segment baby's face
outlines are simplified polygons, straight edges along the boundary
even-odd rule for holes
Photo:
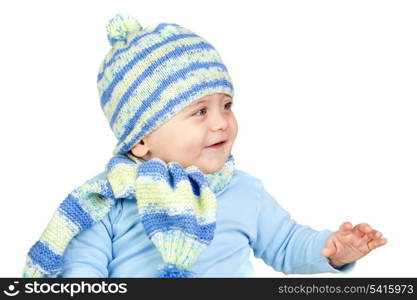
[[[199,167],[202,172],[206,174],[218,171],[223,166],[231,152],[238,130],[237,122],[231,108],[232,102],[232,98],[226,94],[220,93],[216,93],[201,98],[183,109],[168,121],[142,139],[144,144],[138,143],[131,150],[134,155],[139,156],[147,160],[151,158],[157,157],[163,160],[167,163],[173,161],[180,163],[185,168],[191,165]],[[213,147],[212,145],[221,141],[222,143]]]

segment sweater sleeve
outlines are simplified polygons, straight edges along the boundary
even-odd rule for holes
[[[332,273],[346,273],[351,271],[356,262],[349,263],[337,268],[331,266],[327,257],[321,255],[321,251],[324,247],[327,239],[333,232],[327,229],[319,231],[313,229],[309,226],[298,224],[291,217],[264,188],[262,182],[258,180],[260,186],[259,191],[259,204],[257,214],[257,224],[256,237],[252,244],[252,248],[254,252],[254,256],[261,259],[275,270],[287,274],[308,274],[323,273],[327,272]]]
[[[114,214],[116,209],[116,205],[111,208],[109,213],[100,221],[95,223],[89,228],[81,232],[72,239],[65,250],[63,260],[64,260],[63,271],[57,276],[62,278],[71,277],[83,277],[108,278],[109,274],[108,269],[108,265],[113,258],[112,255],[112,239],[113,235],[112,230],[112,217]]]

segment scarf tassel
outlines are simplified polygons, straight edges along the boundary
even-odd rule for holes
[[[160,269],[160,273],[159,278],[191,278],[195,277],[195,273],[191,271],[178,266],[178,265],[173,264],[169,263],[164,263]]]

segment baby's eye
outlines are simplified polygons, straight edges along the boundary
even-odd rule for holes
[[[194,114],[199,115],[201,115],[198,113],[202,112],[206,113],[206,108],[203,108],[199,110]]]
[[[227,103],[226,102],[225,107],[227,107],[227,109],[230,109],[233,103],[232,101],[231,101]]]
[[[194,115],[201,116],[207,113],[207,108],[205,107],[199,110],[195,113],[194,114]],[[231,101],[225,104],[225,108],[228,110],[232,108],[231,107],[233,103],[233,101]],[[201,111],[201,115],[200,113]]]

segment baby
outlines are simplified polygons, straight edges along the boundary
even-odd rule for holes
[[[113,47],[101,65],[98,77],[98,85],[102,108],[118,141],[106,170],[73,191],[60,206],[41,238],[30,250],[25,265],[23,277],[253,277],[254,271],[249,259],[251,248],[255,255],[277,271],[287,274],[337,273],[350,271],[359,259],[388,241],[380,233],[365,222],[354,226],[349,222],[342,223],[337,231],[324,230],[317,231],[306,225],[297,224],[290,216],[264,188],[262,182],[248,173],[235,168],[232,148],[238,132],[238,124],[233,112],[233,88],[231,78],[217,51],[204,39],[187,29],[175,24],[156,24],[145,29],[133,18],[127,15],[116,15],[107,25],[109,41]]]

